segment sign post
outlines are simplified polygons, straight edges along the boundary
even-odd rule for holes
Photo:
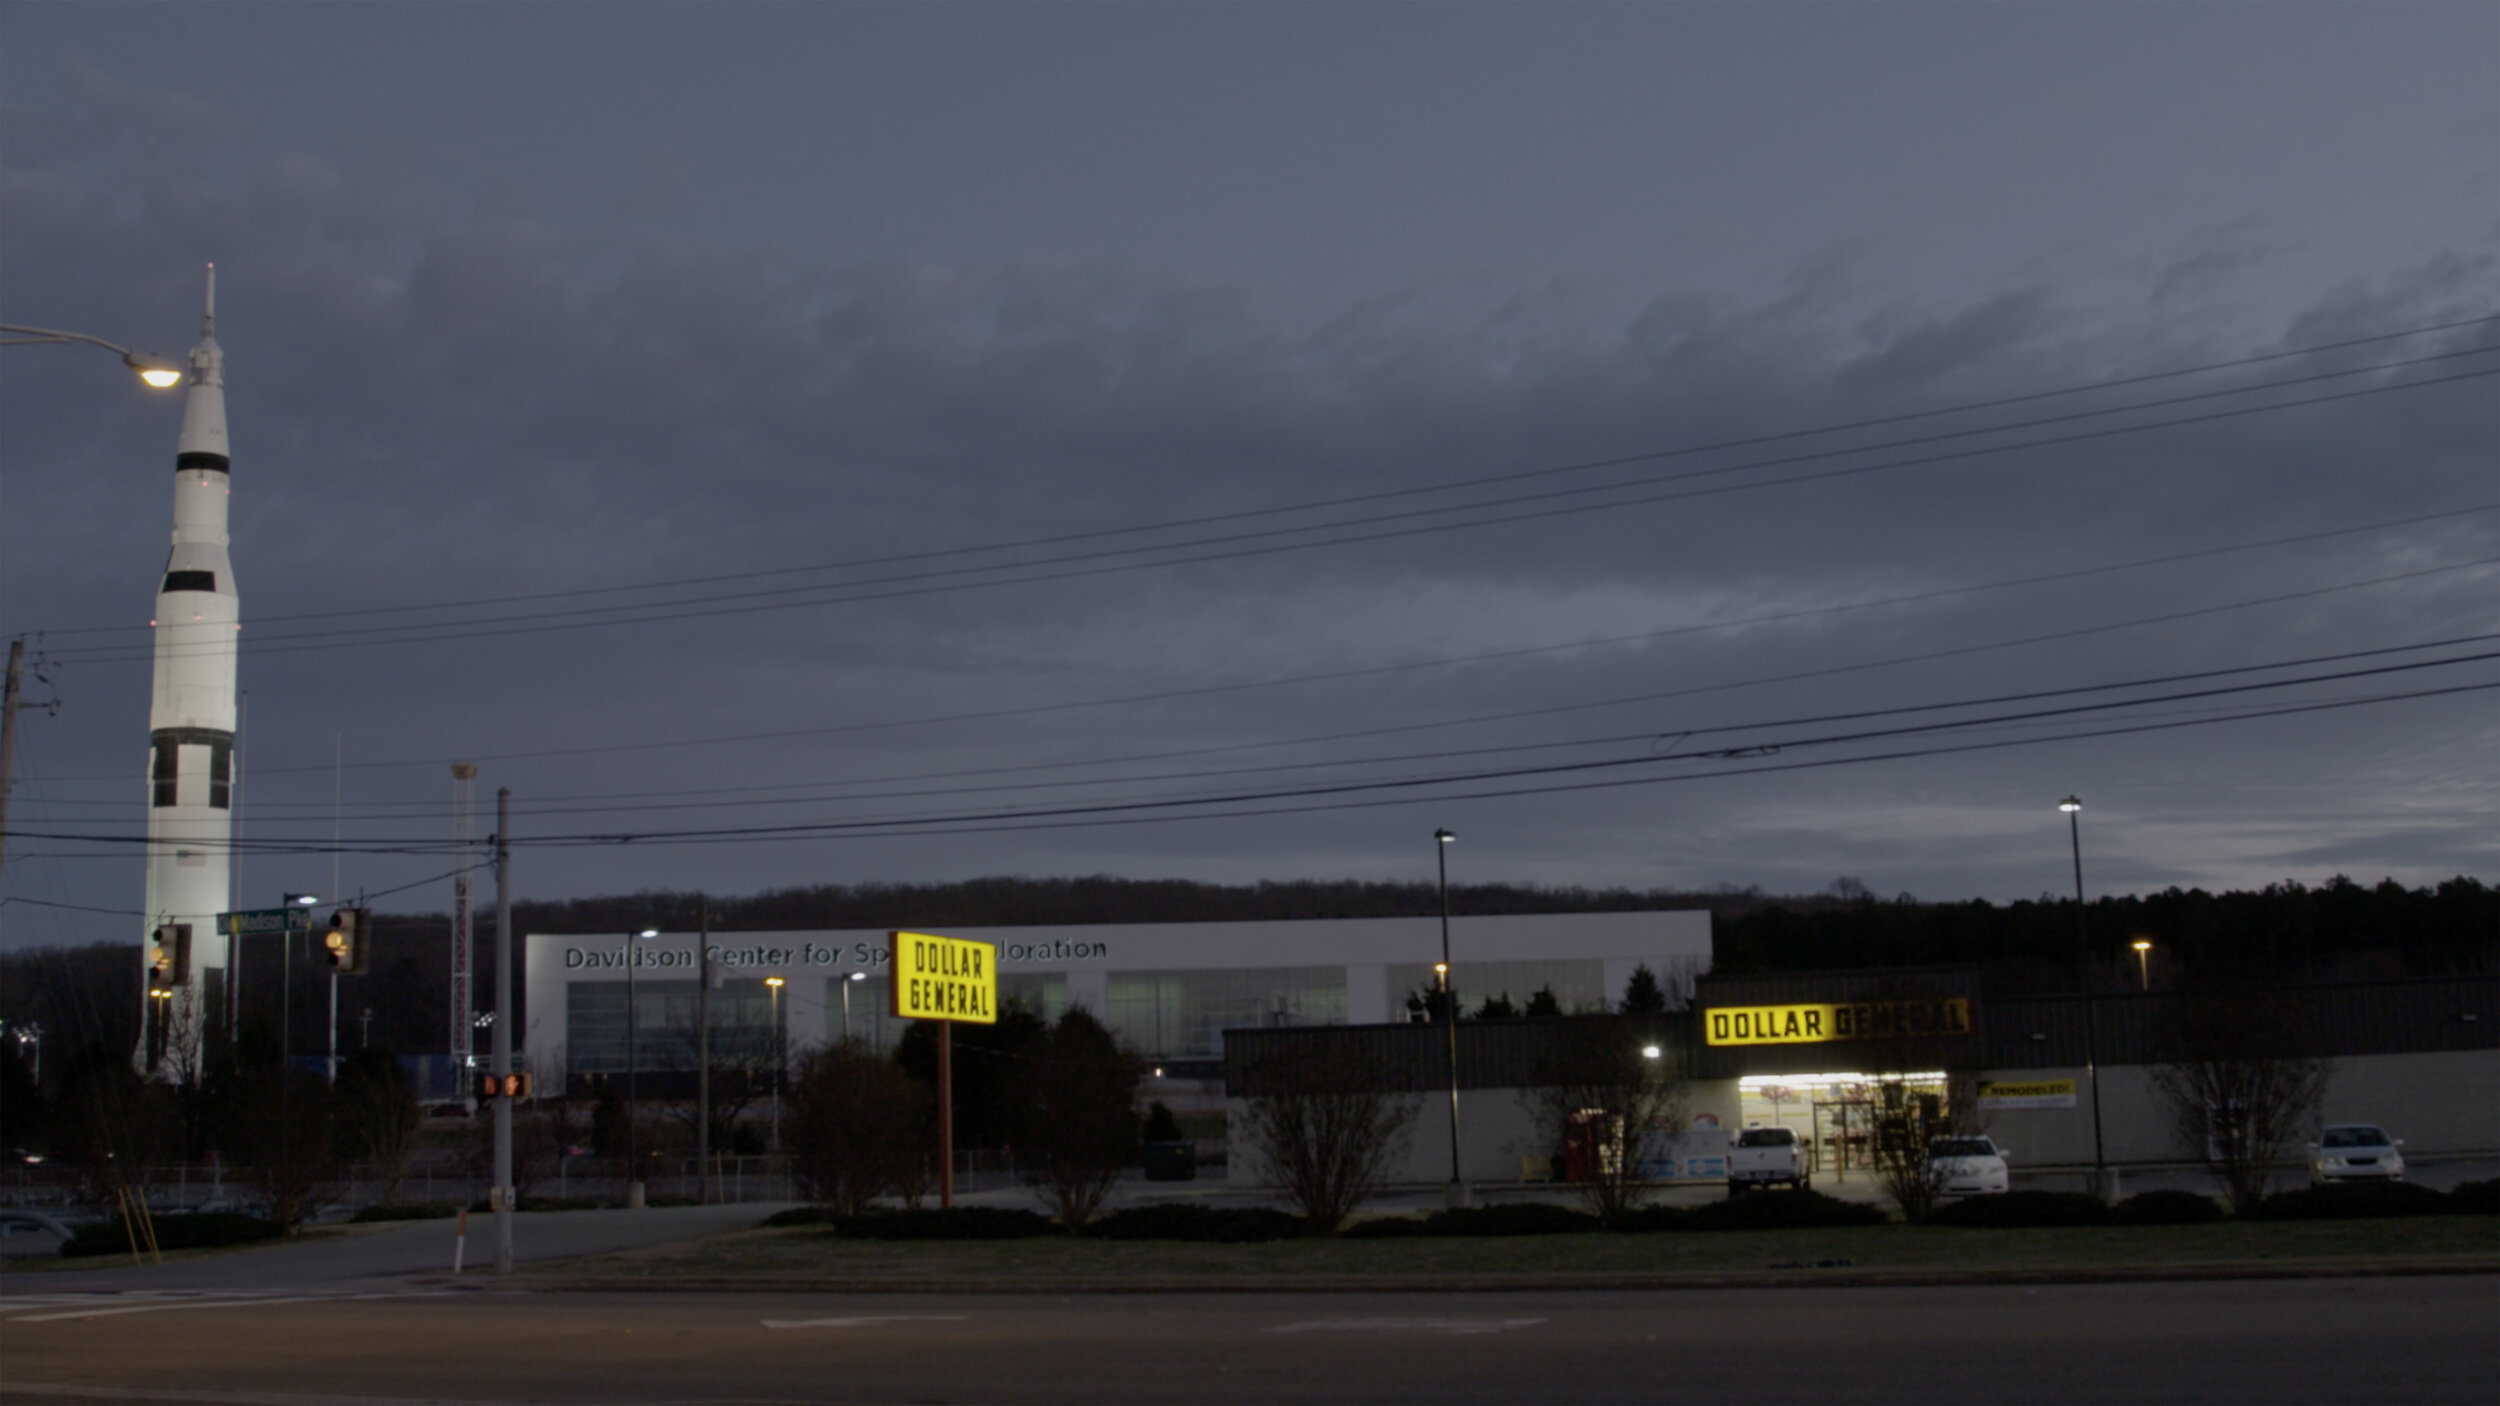
[[[953,1115],[951,1085],[951,1030],[953,1023],[996,1024],[997,973],[995,944],[899,930],[890,932],[892,1008],[896,1018],[934,1020],[938,1026],[938,1120],[941,1208],[953,1206]]]

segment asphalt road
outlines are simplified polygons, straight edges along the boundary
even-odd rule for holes
[[[532,1402],[1907,1402],[2492,1402],[2500,1388],[2500,1275],[1979,1288],[1461,1294],[1109,1296],[542,1294],[456,1289],[426,1282],[255,1296],[12,1294],[0,1300],[0,1402],[191,1401],[233,1403]]]

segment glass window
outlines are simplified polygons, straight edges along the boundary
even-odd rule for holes
[[[1222,1030],[1230,1028],[1343,1024],[1346,1018],[1346,971],[1341,965],[1150,972],[1109,972],[1105,1021],[1123,1042],[1147,1058],[1216,1057],[1222,1055]]]
[[[177,782],[179,759],[179,745],[169,738],[156,740],[153,747],[152,772],[152,806],[156,808],[176,806],[178,793]]]

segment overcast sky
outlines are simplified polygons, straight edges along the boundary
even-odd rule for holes
[[[333,782],[345,844],[336,884],[443,909],[454,757],[513,791],[523,897],[1025,874],[1429,878],[1436,825],[1455,829],[1454,879],[1815,890],[1846,874],[1884,895],[2026,897],[2072,885],[2062,795],[2080,793],[2090,889],[2494,876],[2500,645],[2500,627],[2499,324],[2500,144],[2500,7],[6,6],[0,15],[0,315],[179,355],[196,337],[201,264],[217,261],[234,447],[234,555],[245,625],[244,840],[242,902],[332,886]],[[180,411],[89,350],[0,348],[0,633],[37,632],[57,713],[25,719],[3,890],[0,912],[0,945],[123,937],[141,898],[134,846],[143,828],[149,631]],[[679,835],[910,818],[927,830]]]

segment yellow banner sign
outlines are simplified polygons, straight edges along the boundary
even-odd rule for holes
[[[2045,1108],[2072,1108],[2077,1106],[2077,1081],[2071,1078],[2016,1082],[2012,1081],[1982,1081],[1978,1086],[1977,1097],[1980,1107],[1990,1109]]]
[[[1818,1043],[1911,1036],[1945,1036],[1971,1033],[1969,1002],[1965,997],[1936,1000],[1902,1000],[1852,1003],[1712,1007],[1704,1010],[1705,1042],[1713,1046]]]
[[[997,1018],[996,946],[990,943],[905,931],[891,932],[893,1012],[897,1017],[994,1024]]]

